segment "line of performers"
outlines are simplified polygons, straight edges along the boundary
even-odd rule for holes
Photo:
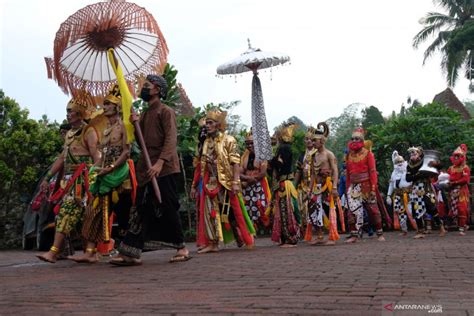
[[[220,251],[220,245],[235,241],[239,247],[253,248],[257,230],[271,229],[271,239],[283,248],[295,247],[301,238],[312,244],[334,245],[347,224],[350,236],[345,243],[356,243],[366,222],[374,229],[379,241],[384,241],[382,219],[391,227],[392,222],[378,188],[375,157],[364,141],[364,132],[360,127],[355,129],[349,142],[344,169],[340,178],[336,156],[324,146],[330,130],[325,123],[319,123],[316,128],[309,127],[305,135],[306,152],[295,163],[291,146],[296,125],[283,126],[276,134],[277,146],[273,159],[266,161],[258,160],[254,151],[252,133],[246,134],[246,151],[241,156],[234,137],[225,133],[226,112],[208,111],[199,136],[199,152],[190,194],[196,199],[196,213],[198,254]],[[174,111],[159,102],[167,83],[161,76],[149,75],[141,92],[141,98],[149,101],[150,107],[139,119],[152,165],[147,168],[143,154],[139,159],[136,172],[130,157],[130,144],[127,140],[127,131],[120,117],[120,89],[113,89],[103,103],[104,114],[86,123],[88,103],[80,98],[71,99],[67,107],[67,118],[72,128],[65,135],[64,150],[55,162],[41,185],[43,191],[49,189],[51,178],[56,177],[56,185],[49,199],[56,207],[56,233],[53,245],[49,251],[37,256],[43,261],[56,262],[67,237],[79,228],[85,241],[85,253],[70,258],[78,262],[97,263],[97,244],[110,242],[110,214],[113,209],[118,215],[123,238],[118,248],[120,254],[110,262],[117,265],[138,265],[147,241],[152,246],[154,241],[177,250],[170,262],[186,261],[191,258],[184,242],[184,237],[178,211],[179,207],[175,176],[180,172],[176,149],[177,141],[176,121]],[[395,228],[400,228],[406,235],[409,223],[417,232],[415,238],[423,238],[433,222],[440,226],[441,234],[445,234],[442,218],[448,214],[441,213],[440,188],[447,192],[450,215],[457,217],[460,234],[465,235],[468,217],[470,168],[466,165],[467,147],[461,144],[451,155],[452,165],[434,186],[433,176],[422,171],[424,153],[420,147],[410,147],[408,164],[397,152],[393,153],[394,171],[391,178],[386,203],[393,205]],[[160,203],[155,195],[151,180],[154,176],[157,180],[163,195]],[[325,227],[329,232],[327,239],[322,235]]]
[[[442,221],[446,216],[441,199],[441,187],[448,193],[450,215],[458,219],[460,235],[466,234],[468,211],[470,170],[466,163],[467,146],[461,144],[451,156],[452,166],[439,178],[421,169],[424,159],[423,148],[411,147],[408,151],[410,158],[408,163],[395,151],[393,155],[394,170],[390,180],[386,203],[393,206],[393,221],[387,212],[384,201],[378,189],[378,181],[375,158],[364,138],[365,131],[361,128],[355,129],[349,142],[343,171],[340,177],[335,155],[324,146],[330,131],[326,123],[319,123],[316,128],[309,127],[304,138],[306,151],[296,162],[296,172],[293,173],[294,161],[291,146],[296,125],[285,126],[276,132],[277,146],[274,156],[270,161],[259,161],[255,155],[251,130],[246,136],[244,153],[240,156],[235,138],[224,132],[226,125],[226,112],[210,111],[203,122],[199,136],[199,154],[196,162],[191,194],[196,199],[197,221],[197,239],[198,253],[217,252],[221,241],[225,244],[235,240],[238,246],[254,247],[253,236],[259,231],[271,229],[271,239],[283,248],[295,247],[301,238],[312,244],[334,245],[339,238],[338,230],[344,232],[347,224],[350,235],[345,243],[354,243],[360,238],[363,228],[368,224],[375,232],[379,241],[384,241],[382,219],[389,228],[401,229],[405,236],[408,231],[408,221],[417,232],[415,238],[422,238],[430,231],[432,221],[439,226],[442,237],[446,232]],[[323,233],[326,227],[329,233],[326,240]]]

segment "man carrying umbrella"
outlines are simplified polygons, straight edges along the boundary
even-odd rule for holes
[[[176,183],[176,174],[180,172],[178,157],[176,149],[177,145],[177,131],[175,113],[172,109],[160,102],[167,94],[167,83],[163,77],[156,75],[148,75],[141,91],[141,98],[149,104],[147,111],[140,117],[139,124],[143,133],[145,145],[150,157],[151,167],[147,168],[143,152],[138,161],[136,172],[138,185],[136,202],[137,206],[131,209],[130,220],[130,226],[126,236],[119,246],[119,255],[111,259],[110,263],[116,265],[141,265],[141,255],[145,241],[151,241],[155,243],[177,249],[176,255],[171,258],[170,263],[190,260],[189,252],[185,245],[182,227],[178,212],[179,204]],[[162,201],[159,203],[151,182],[152,177],[156,177],[161,191]],[[137,121],[138,117],[132,113],[131,120]]]

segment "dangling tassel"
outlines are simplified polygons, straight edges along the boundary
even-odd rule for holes
[[[104,241],[102,242],[106,243],[110,241],[109,226],[108,222],[109,222],[108,212],[109,204],[109,200],[107,195],[106,195],[101,198],[103,203],[102,204],[103,227],[104,235]]]
[[[304,238],[305,241],[311,241],[312,239],[312,225],[311,223],[307,223],[306,228],[306,230]]]
[[[334,198],[332,194],[332,185],[331,178],[327,176],[327,188],[330,195],[329,194],[330,204],[330,209],[329,213],[330,219],[330,224],[329,235],[328,239],[332,241],[336,241],[340,239],[340,237],[337,230],[337,219]]]
[[[119,195],[117,191],[118,190],[113,190],[112,193],[112,202],[113,204],[117,204],[119,201]]]

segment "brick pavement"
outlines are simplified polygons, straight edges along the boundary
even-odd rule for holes
[[[50,264],[39,262],[34,257],[35,252],[17,251],[0,251],[0,315],[7,315],[64,315],[68,314],[81,315],[189,314],[238,315],[269,314],[354,315],[402,315],[384,310],[383,306],[390,303],[411,304],[441,304],[444,315],[474,315],[474,232],[469,231],[466,237],[460,237],[453,231],[444,238],[432,235],[423,240],[414,240],[388,232],[385,244],[372,239],[364,239],[355,245],[344,245],[341,240],[335,247],[312,246],[302,243],[295,249],[281,249],[273,245],[269,239],[257,239],[257,247],[253,250],[241,250],[232,246],[219,253],[197,255],[193,252],[193,259],[187,262],[171,264],[166,261],[175,253],[171,249],[144,253],[144,265],[136,267],[114,267],[106,263],[83,265],[67,261]],[[431,315],[427,311],[419,312],[412,310],[403,315]]]

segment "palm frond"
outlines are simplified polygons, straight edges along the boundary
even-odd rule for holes
[[[421,23],[427,25],[423,29],[414,36],[412,46],[417,49],[419,45],[425,41],[436,32],[444,27],[449,29],[454,24],[451,18],[445,15],[434,13],[429,13],[423,20]]]

